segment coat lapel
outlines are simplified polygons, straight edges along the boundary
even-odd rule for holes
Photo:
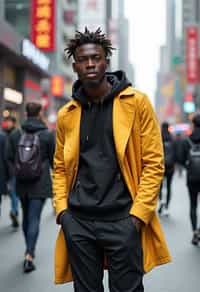
[[[123,162],[123,160],[126,148],[127,143],[132,130],[134,121],[136,108],[135,109],[134,98],[134,90],[130,87],[124,91],[117,97],[116,97],[114,101],[113,112],[113,131],[114,139],[117,155],[119,159],[120,162]]]
[[[77,169],[78,160],[80,149],[80,127],[81,111],[81,107],[77,102],[73,101],[72,102],[68,108],[67,106],[68,113],[66,117],[65,123],[67,131],[65,132],[67,133],[66,138],[65,151],[66,151],[71,154],[70,155],[66,155],[66,163],[68,170],[70,169],[72,172],[76,167]]]

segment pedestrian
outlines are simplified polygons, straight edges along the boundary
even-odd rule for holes
[[[178,173],[179,177],[182,177],[184,168],[183,166],[182,157],[183,159],[183,154],[182,152],[184,148],[183,146],[184,142],[184,137],[182,133],[181,132],[177,132],[176,135],[174,143],[175,143],[175,152],[176,160],[175,158],[176,164],[176,169]]]
[[[175,167],[175,144],[174,139],[172,135],[169,131],[169,126],[168,122],[163,122],[162,125],[162,132],[161,130],[164,151],[165,171],[163,180],[160,187],[159,199],[160,203],[158,211],[159,214],[162,214],[168,216],[169,214],[169,206],[171,199],[171,188]],[[166,196],[167,197],[163,198],[163,185],[166,181]]]
[[[109,39],[102,33],[100,28],[93,32],[85,28],[84,32],[77,32],[74,39],[70,40],[66,50],[69,58],[74,57],[73,68],[78,77],[73,87],[72,100],[63,107],[58,113],[56,134],[56,149],[54,159],[54,201],[57,217],[57,223],[62,225],[57,239],[55,259],[55,284],[65,283],[74,280],[74,291],[103,291],[103,280],[104,259],[106,259],[109,276],[110,291],[143,291],[143,274],[157,265],[169,262],[170,258],[159,222],[155,212],[159,188],[163,173],[163,154],[159,126],[151,105],[147,96],[132,88],[124,72],[106,73],[112,51],[112,45]]]
[[[7,189],[8,171],[6,159],[5,152],[6,154],[6,137],[4,133],[0,130],[0,216],[1,214],[1,206],[2,196],[3,194],[7,194]]]
[[[198,245],[200,238],[200,233],[198,227],[198,219],[197,215],[198,203],[198,195],[200,191],[200,113],[196,113],[192,119],[193,127],[192,134],[184,140],[183,149],[183,156],[182,160],[184,165],[186,168],[186,174],[188,191],[189,195],[190,207],[190,219],[193,233],[191,243],[194,245]]]
[[[24,264],[23,268],[26,273],[35,270],[35,265],[33,261],[35,254],[36,243],[38,238],[41,213],[46,199],[52,196],[52,186],[50,172],[50,168],[52,168],[55,143],[54,135],[47,127],[42,118],[42,107],[40,103],[34,102],[30,102],[26,104],[26,110],[27,118],[20,128],[22,129],[18,129],[10,135],[7,152],[8,160],[12,163],[15,170],[16,178],[16,185],[17,193],[20,198],[23,218],[22,223],[24,237],[26,246]]]
[[[10,213],[9,213],[13,229],[14,228],[18,228],[19,226],[19,221],[18,217],[19,213],[19,200],[16,191],[16,181],[12,165],[9,164],[9,161],[8,164],[8,170],[9,174],[8,187],[8,191],[10,199]],[[13,131],[17,128],[17,121],[15,116],[10,115],[4,119],[6,126],[4,129],[7,135],[7,139],[9,139],[9,137]]]

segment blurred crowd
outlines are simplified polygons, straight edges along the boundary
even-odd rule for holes
[[[158,214],[169,216],[169,207],[171,199],[171,189],[173,177],[176,169],[181,178],[184,168],[186,171],[186,183],[188,190],[190,206],[190,220],[193,233],[191,243],[194,245],[198,245],[200,238],[200,230],[197,224],[198,224],[197,216],[198,194],[200,191],[200,115],[199,113],[193,116],[192,123],[192,129],[191,134],[185,135],[184,133],[178,132],[174,134],[170,133],[170,126],[167,122],[163,122],[161,129],[163,144],[165,164],[165,172],[163,181],[160,188],[159,199]],[[163,184],[166,184],[166,189],[165,196],[163,196]]]

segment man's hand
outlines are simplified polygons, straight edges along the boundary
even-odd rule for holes
[[[135,216],[131,216],[133,221],[133,223],[135,226],[138,232],[140,232],[142,227],[144,224],[144,222],[137,217]]]
[[[64,210],[59,214],[58,218],[57,222],[58,220],[58,224],[61,224],[63,215],[65,214],[66,210]]]

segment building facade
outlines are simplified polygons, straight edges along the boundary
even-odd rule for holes
[[[41,100],[42,93],[41,82],[42,78],[49,78],[49,72],[50,60],[29,41],[17,32],[14,26],[8,23],[5,19],[5,3],[1,0],[0,36],[0,107],[0,115],[1,119],[10,114],[12,114],[16,116],[19,121],[22,118],[24,113],[24,105],[27,101],[36,100]]]

